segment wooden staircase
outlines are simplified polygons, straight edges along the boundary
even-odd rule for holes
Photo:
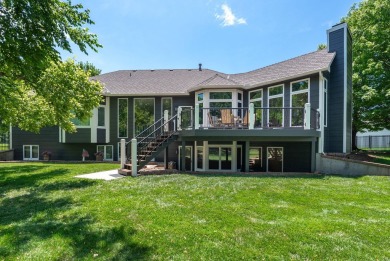
[[[156,157],[173,142],[177,139],[176,124],[176,120],[177,116],[176,115],[169,120],[164,122],[164,118],[162,118],[135,137],[137,141],[137,172],[151,161],[152,159]],[[128,176],[132,174],[132,166],[131,157],[129,157],[124,165],[124,168],[118,170],[119,174]],[[130,148],[131,144],[128,142],[125,144]]]

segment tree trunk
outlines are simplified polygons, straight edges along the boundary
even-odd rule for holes
[[[355,126],[353,124],[352,129],[352,150],[355,151],[359,150],[359,149],[356,144],[356,135],[358,131],[357,130]]]

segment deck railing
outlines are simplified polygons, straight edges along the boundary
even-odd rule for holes
[[[279,107],[270,108],[268,107],[254,107],[252,104],[251,107],[231,108],[227,108],[223,107],[219,108],[200,108],[197,106],[193,109],[184,110],[180,113],[182,115],[179,129],[269,129],[290,128],[319,129],[319,113],[317,110],[310,108],[310,104],[307,104],[304,108]]]

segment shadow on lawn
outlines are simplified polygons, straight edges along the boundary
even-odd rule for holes
[[[133,242],[132,238],[136,232],[131,226],[116,226],[114,222],[109,224],[105,223],[98,223],[93,215],[86,212],[77,213],[71,209],[76,206],[80,206],[81,202],[76,202],[70,194],[72,190],[85,188],[94,185],[98,181],[74,179],[56,181],[56,176],[68,173],[69,169],[60,169],[29,175],[11,176],[0,182],[0,195],[4,196],[0,201],[0,240],[8,244],[0,246],[0,257],[6,259],[14,259],[21,256],[27,252],[35,253],[36,260],[47,254],[45,248],[56,255],[55,259],[92,259],[94,256],[117,260],[140,259],[147,259],[151,249],[146,246]],[[55,194],[56,190],[60,192],[67,190],[66,197],[63,193]],[[41,182],[53,177],[53,181]],[[20,170],[20,167],[8,167]],[[39,166],[35,170],[43,169]]]
[[[324,179],[326,175],[322,174],[304,173],[209,173],[209,172],[204,174],[197,172],[190,172],[192,173],[187,173],[194,176],[201,177],[230,177],[251,178],[294,178],[313,179]]]

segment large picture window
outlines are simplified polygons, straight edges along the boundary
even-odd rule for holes
[[[137,135],[150,126],[154,123],[155,119],[154,120],[155,107],[154,98],[137,98],[135,99],[134,100],[134,113],[135,125],[134,131],[135,131],[134,135],[136,136]]]
[[[102,106],[98,108],[98,127],[105,127],[105,105],[104,107]]]
[[[283,121],[284,117],[283,104],[284,106],[284,85],[277,85],[279,86],[269,87],[268,90],[268,126],[271,127],[283,127],[284,123]]]
[[[263,90],[259,89],[261,90],[257,90],[249,92],[249,102],[254,104],[255,114],[255,122],[254,127],[257,128],[261,128],[262,126],[262,122],[263,108],[262,110],[263,104],[262,100],[263,98]]]
[[[127,138],[128,136],[128,99],[126,98],[119,98],[118,101],[118,137],[121,138]]]
[[[283,147],[268,147],[267,150],[267,171],[270,172],[283,172]]]
[[[168,97],[164,97],[163,99],[162,97],[162,116],[164,116],[165,109],[166,110],[168,110],[168,118],[170,119],[172,116],[172,98]]]
[[[305,80],[296,81],[291,83],[291,107],[292,107],[291,111],[290,122],[292,127],[300,127],[304,125],[304,108],[305,104],[309,102],[309,79],[305,79]]]

